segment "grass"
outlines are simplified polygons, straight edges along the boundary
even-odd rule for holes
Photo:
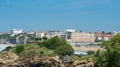
[[[19,54],[16,54],[19,56],[24,58],[28,58],[36,56],[51,56],[55,55],[53,50],[49,50],[48,48],[44,47],[39,47],[39,45],[37,44],[25,44],[27,45],[22,45],[24,46],[24,50]],[[15,51],[16,47],[14,47],[13,49],[12,47],[12,52],[17,53]]]
[[[83,60],[89,58],[89,56],[73,56],[73,60]]]

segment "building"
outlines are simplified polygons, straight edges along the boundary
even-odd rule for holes
[[[14,35],[22,33],[22,29],[12,29],[11,31],[10,29],[10,34],[14,34]]]
[[[118,31],[114,31],[113,33],[112,31],[112,36],[116,36],[114,35],[120,34],[120,31],[116,32]]]
[[[63,31],[58,31],[52,30],[54,31],[48,31],[46,34],[46,35],[48,38],[49,39],[54,37],[57,36],[60,38],[65,39],[65,32]]]
[[[65,32],[65,39],[69,42],[71,42],[72,33],[76,32],[75,31],[74,29],[67,29]]]
[[[22,35],[22,34],[18,36],[17,35],[16,40],[17,44],[27,44],[27,39],[26,35]]]
[[[103,40],[104,36],[105,35],[101,32],[96,32],[95,34],[96,38],[96,42],[101,41]]]
[[[95,34],[94,33],[84,32],[73,32],[71,36],[71,41],[75,43],[75,42],[78,43],[91,43],[95,42]]]
[[[96,38],[96,42],[100,42],[104,40],[105,41],[110,41],[112,39],[113,35],[113,34],[109,32],[109,33],[96,32],[95,34]]]
[[[34,35],[35,33],[36,32],[29,31],[25,33],[27,34]]]
[[[2,32],[0,32],[0,35],[2,35]]]
[[[35,32],[36,39],[37,38],[42,38],[46,35],[45,32]]]
[[[111,33],[108,33],[104,34],[104,40],[106,41],[110,41],[112,38],[112,34]]]

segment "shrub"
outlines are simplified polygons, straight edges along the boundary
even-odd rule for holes
[[[3,51],[8,51],[13,48],[10,46],[6,47]]]
[[[74,52],[74,50],[71,45],[63,45],[65,46],[60,46],[55,49],[54,52],[59,55],[72,55]]]
[[[89,54],[87,55],[91,55],[95,53],[95,52],[91,50],[87,52]]]
[[[20,46],[16,46],[15,52],[18,54],[20,54],[23,50],[24,52],[24,46],[22,45],[18,45]]]

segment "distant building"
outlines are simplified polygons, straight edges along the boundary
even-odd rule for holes
[[[111,33],[108,33],[104,34],[104,40],[106,41],[110,41],[112,38],[112,34]]]
[[[116,36],[114,35],[120,34],[120,31],[116,32],[118,31],[114,31],[113,33],[112,31],[112,36]]]
[[[38,38],[43,38],[45,36],[45,32],[35,32],[35,36]]]
[[[84,32],[73,32],[71,36],[71,40],[72,42],[85,43],[90,43],[95,42],[95,34],[94,33]]]
[[[26,35],[20,35],[16,37],[16,40],[17,44],[27,44],[27,39]]]
[[[110,41],[112,39],[113,35],[112,33],[108,33],[96,32],[95,34],[96,38],[96,42],[100,42],[104,40],[105,41]]]
[[[71,42],[72,33],[76,32],[75,31],[74,29],[69,29],[65,31],[66,39],[68,42]]]
[[[12,29],[11,31],[10,29],[10,34],[16,34],[14,35],[22,33],[22,29]]]
[[[53,30],[55,31],[48,31],[46,34],[46,35],[48,38],[49,39],[54,37],[57,36],[60,38],[65,39],[65,32],[63,31],[57,31]]]
[[[104,37],[103,33],[101,32],[97,32],[95,33],[96,39],[96,41],[102,41]]]
[[[34,35],[35,33],[36,32],[29,31],[27,32],[26,33],[26,34],[30,34]]]
[[[2,35],[2,32],[0,32],[0,35]]]

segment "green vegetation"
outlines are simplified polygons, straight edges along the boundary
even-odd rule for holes
[[[74,51],[72,48],[72,46],[71,46],[67,44],[67,45],[57,47],[55,50],[55,53],[59,55],[72,55]]]
[[[46,56],[53,55],[53,50],[49,50],[48,48],[44,47],[39,47],[39,45],[35,44],[28,44],[24,45],[25,50],[22,52],[21,52],[20,56],[26,58],[30,58],[36,56]]]
[[[107,48],[106,49],[106,51],[101,51],[103,52],[98,51],[96,55],[96,57],[97,57],[95,61],[97,61],[95,63],[95,67],[120,67],[120,35],[119,34],[115,36],[114,36],[110,42],[106,41],[103,42],[103,47]]]
[[[63,55],[72,55],[74,51],[71,45],[67,44],[67,42],[65,40],[61,39],[60,38],[56,36],[57,37],[54,37],[50,39],[48,39],[45,37],[42,39],[36,38],[38,39],[36,39],[38,43],[31,44],[21,45],[17,45],[17,46],[13,48],[12,47],[8,47],[4,50],[6,51],[10,51],[8,50],[12,49],[12,51],[18,55],[23,58],[31,58],[35,56],[48,56]]]
[[[49,49],[53,49],[53,50],[60,46],[68,45],[67,44],[67,42],[65,40],[61,39],[57,36],[54,37],[50,39],[46,41],[48,42],[45,44],[44,43],[45,47],[47,47]]]
[[[24,46],[22,45],[18,45],[20,46],[16,46],[15,52],[18,54],[20,54],[23,50],[24,52]]]
[[[95,54],[95,52],[91,50],[86,52],[89,54],[87,55],[91,55]]]
[[[83,60],[91,57],[87,56],[73,56],[72,59],[75,60]]]
[[[9,46],[7,47],[2,51],[8,51],[14,47]]]
[[[69,55],[73,54],[74,51],[71,45],[67,44],[66,40],[60,39],[60,38],[56,36],[52,38],[51,39],[40,42],[39,45],[41,47],[45,46],[47,48],[51,50],[54,50],[54,53],[60,55]]]
[[[55,54],[62,55],[69,55],[73,54],[74,51],[71,45],[67,44],[68,43],[64,40],[59,38],[59,37],[56,36],[52,38],[47,40],[46,39],[43,41],[38,43],[39,46],[41,47],[45,47],[51,50],[53,50]]]
[[[0,35],[0,40],[1,38],[5,39],[9,39],[10,38],[10,34],[4,34]]]

